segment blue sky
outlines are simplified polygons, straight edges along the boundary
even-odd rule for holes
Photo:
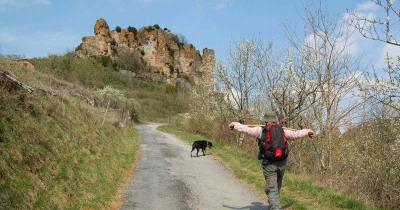
[[[0,55],[17,54],[29,57],[46,56],[50,54],[61,54],[73,49],[80,43],[83,36],[93,35],[93,27],[96,19],[105,18],[112,29],[118,25],[122,27],[133,26],[137,28],[148,25],[158,24],[184,36],[200,50],[206,47],[215,49],[219,59],[225,60],[232,42],[241,38],[259,38],[266,41],[272,40],[275,46],[281,49],[288,46],[283,23],[295,26],[297,32],[302,34],[302,19],[305,5],[309,5],[310,1],[302,0],[184,0],[100,0],[96,1],[78,0],[0,0]],[[324,6],[331,15],[339,19],[343,17],[347,10],[363,10],[367,12],[375,12],[373,6],[369,5],[367,0],[333,0],[331,1],[323,1]],[[367,53],[370,57],[380,56],[385,47],[383,44],[379,45],[364,41],[359,37],[355,37],[355,54]]]

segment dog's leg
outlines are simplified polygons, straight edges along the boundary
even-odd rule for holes
[[[196,148],[197,152],[196,154],[198,158],[199,148]]]
[[[191,154],[190,152],[190,157],[192,157],[192,152],[194,151],[195,147],[192,147]]]
[[[205,156],[205,154],[206,148],[202,148],[203,156]]]

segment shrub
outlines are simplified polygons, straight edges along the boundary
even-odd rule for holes
[[[137,29],[135,27],[129,26],[127,29],[128,31],[136,34],[137,33]]]
[[[83,44],[82,43],[76,47],[75,50],[75,51],[79,51],[82,50],[82,46]]]
[[[96,56],[95,58],[99,64],[100,63],[103,67],[113,67],[113,63],[111,57],[107,56]]]
[[[145,72],[149,70],[149,68],[145,62],[141,59],[141,55],[139,53],[143,54],[144,56],[144,51],[142,50],[139,52],[137,51],[122,50],[118,52],[118,53],[115,57],[114,62],[116,66],[118,68],[134,72]]]
[[[176,94],[178,91],[177,87],[175,85],[171,85],[170,84],[166,85],[165,93],[166,92],[168,94]]]
[[[96,103],[98,106],[107,107],[109,106],[113,108],[120,108],[125,102],[127,100],[123,93],[121,91],[110,86],[105,86],[104,88],[100,89],[99,89],[95,92],[96,100],[97,98]]]
[[[153,27],[156,29],[160,29],[160,26],[158,24],[154,24]]]
[[[147,26],[149,27],[145,27],[144,30],[148,32],[153,31],[155,28],[152,26]]]
[[[183,45],[187,44],[187,40],[186,39],[183,35],[179,34],[180,35],[174,34],[172,34],[172,37],[171,37],[174,42],[178,44],[178,46],[182,47]]]
[[[122,30],[120,26],[116,26],[115,30],[117,31],[115,32],[119,32],[118,33],[122,31],[120,30]]]
[[[169,29],[165,27],[163,30],[165,31],[169,31]]]
[[[50,74],[62,79],[85,86],[90,87],[100,87],[104,86],[104,84],[116,79],[118,74],[112,69],[112,63],[111,58],[105,56],[88,58],[79,58],[74,56],[68,55],[63,56],[51,56],[47,58],[33,59],[32,61],[34,64],[36,69],[40,70],[42,72]]]

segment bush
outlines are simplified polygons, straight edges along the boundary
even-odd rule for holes
[[[95,58],[99,64],[100,63],[103,67],[108,67],[112,68],[113,67],[113,63],[111,57],[107,56],[96,56]]]
[[[160,26],[158,24],[154,24],[153,27],[156,29],[160,29]]]
[[[174,34],[172,34],[172,37],[171,37],[174,42],[178,44],[178,46],[182,47],[183,45],[187,44],[187,40],[186,39],[183,35],[179,34],[180,35]]]
[[[115,31],[116,29],[116,32],[120,33],[122,29],[121,28],[120,26],[116,26]]]
[[[156,29],[152,26],[147,26],[149,27],[145,27],[144,30],[148,32],[155,30]]]
[[[166,87],[165,92],[168,94],[176,94],[178,91],[177,87],[175,85],[171,85],[169,83]]]
[[[130,71],[138,73],[139,72],[148,72],[150,67],[143,61],[138,51],[121,50],[118,53],[115,57],[114,62],[116,66],[117,67],[121,69]],[[143,49],[142,51],[139,52],[144,54],[144,53]]]
[[[128,31],[136,34],[137,33],[137,29],[135,27],[129,26],[127,29]]]
[[[82,43],[76,47],[75,50],[75,51],[79,51],[82,50],[82,46],[83,44]]]
[[[117,72],[113,71],[112,63],[111,58],[106,56],[89,58],[80,58],[70,55],[65,55],[63,56],[51,56],[47,58],[33,59],[32,61],[36,69],[49,74],[54,75],[58,78],[62,79],[88,87],[101,87],[105,84],[109,84],[110,81],[114,81],[118,77]]]

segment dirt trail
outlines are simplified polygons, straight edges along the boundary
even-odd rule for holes
[[[138,128],[143,137],[141,145],[141,152],[142,156],[138,166],[134,177],[124,191],[124,195],[125,201],[120,209],[149,209],[147,210],[169,209],[173,210],[180,209],[199,209],[203,210],[220,209],[267,209],[262,200],[253,192],[243,185],[237,180],[222,166],[210,156],[202,156],[198,158],[194,157],[190,158],[190,147],[172,135],[163,133],[155,129],[159,126],[155,124],[139,126]]]

